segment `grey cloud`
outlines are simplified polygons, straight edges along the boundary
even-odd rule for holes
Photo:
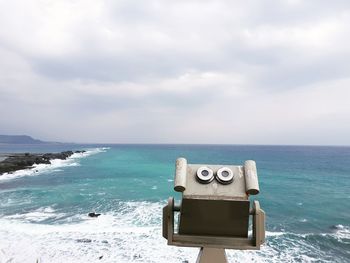
[[[343,122],[350,113],[349,105],[339,100],[348,94],[344,86],[349,85],[349,38],[350,6],[348,1],[267,1],[112,1],[94,2],[76,1],[73,11],[71,2],[59,1],[47,9],[44,2],[34,0],[20,16],[19,10],[22,3],[14,1],[0,3],[0,23],[8,25],[0,29],[0,106],[2,112],[12,109],[6,116],[0,116],[0,133],[29,133],[37,137],[43,136],[47,139],[73,141],[147,142],[262,143],[305,143],[312,134],[318,132],[318,137],[312,143],[324,140],[332,144],[331,135],[339,134],[336,143],[350,143],[344,134],[350,129]],[[211,121],[216,128],[214,132],[202,131],[204,121]],[[335,129],[327,129],[323,123],[331,119],[333,127],[340,127],[344,130],[341,134]],[[327,90],[336,90],[339,96],[327,101]],[[308,97],[296,106],[289,100],[300,101],[303,96]],[[328,114],[323,112],[325,103],[329,104]],[[245,115],[252,118],[251,124],[245,121]],[[14,15],[7,15],[10,7]],[[173,127],[174,122],[184,124]],[[61,127],[72,127],[68,131]],[[310,130],[304,129],[307,123]]]
[[[151,54],[136,54],[111,56],[99,55],[98,53],[95,55],[64,58],[36,58],[31,61],[35,71],[45,76],[60,80],[79,79],[101,81],[111,82],[114,81],[135,81],[155,76],[157,77],[162,76],[164,77],[176,75],[185,71],[178,63],[176,58],[169,57],[169,55]]]
[[[93,28],[87,28],[79,27],[76,33],[79,47],[76,52],[61,55],[37,54],[24,55],[33,66],[34,70],[44,76],[58,80],[81,79],[101,81],[142,81],[147,78],[158,77],[166,77],[180,75],[191,69],[203,71],[218,71],[225,70],[236,71],[261,81],[254,71],[249,71],[251,65],[265,67],[268,78],[281,68],[281,61],[294,60],[287,55],[292,53],[300,58],[300,62],[293,66],[293,61],[288,65],[284,66],[284,73],[291,86],[301,84],[293,82],[296,71],[302,66],[304,61],[306,65],[309,59],[307,54],[298,54],[295,50],[294,43],[262,48],[247,45],[242,36],[245,29],[259,30],[259,25],[282,26],[301,26],[305,23],[317,23],[323,20],[319,16],[336,17],[339,12],[344,12],[348,7],[345,1],[335,1],[330,7],[327,1],[317,1],[317,13],[310,3],[289,4],[272,1],[250,1],[243,3],[233,4],[229,0],[220,4],[210,1],[201,1],[200,6],[197,1],[173,3],[169,7],[161,2],[155,1],[145,4],[127,1],[114,2],[106,2],[113,7],[106,12],[110,17],[100,25],[110,29],[112,35],[117,35],[121,32],[121,43],[117,40],[111,41],[107,38],[99,35],[98,28],[93,21],[87,22],[88,27],[92,22]],[[100,44],[109,46],[130,45],[130,49],[115,51],[106,51]],[[172,40],[172,43],[158,43],[153,37],[152,33],[157,33]],[[241,25],[235,18],[231,18],[228,10],[232,10],[232,16],[239,14],[241,10],[244,15]],[[205,14],[210,14],[207,9],[213,6],[213,21],[205,21]],[[318,68],[322,65],[326,68],[330,65],[325,61],[318,61]],[[192,12],[197,5],[197,13],[186,13],[188,6]],[[188,29],[181,18],[189,22]],[[220,12],[224,14],[221,22],[219,15]],[[138,39],[138,35],[146,31],[143,36]],[[178,6],[184,9],[182,14]],[[151,30],[149,36],[146,30]],[[204,15],[200,12],[205,10]],[[171,20],[175,18],[180,20]]]

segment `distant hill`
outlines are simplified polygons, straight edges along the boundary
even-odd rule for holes
[[[34,139],[31,137],[27,135],[0,135],[0,143],[13,144],[37,144],[48,143],[40,140]]]

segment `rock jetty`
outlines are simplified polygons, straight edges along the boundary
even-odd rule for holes
[[[86,151],[65,151],[58,153],[46,153],[42,154],[34,153],[25,153],[7,154],[5,158],[0,162],[0,174],[13,172],[19,170],[30,168],[35,164],[50,164],[52,159],[59,159],[64,160],[71,156],[72,154],[77,153],[83,153]]]

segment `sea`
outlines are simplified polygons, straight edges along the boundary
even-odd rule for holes
[[[37,145],[0,145],[0,153],[27,152],[58,152],[68,150],[86,150],[86,153],[76,153],[66,160],[54,160],[51,165],[38,165],[34,168],[0,176],[0,262],[51,262],[180,262],[195,262],[199,248],[192,248],[168,246],[161,232],[162,209],[170,195],[180,202],[181,195],[173,191],[175,162],[178,157],[184,157],[191,163],[225,164],[242,165],[245,160],[256,160],[261,193],[253,198],[258,200],[266,215],[266,242],[259,251],[247,251],[227,250],[228,262],[350,262],[350,147],[300,146],[209,145],[119,145],[41,144]],[[87,217],[89,212],[102,213],[98,218]]]

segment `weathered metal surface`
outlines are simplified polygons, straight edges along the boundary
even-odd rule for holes
[[[231,169],[233,173],[234,177],[233,182],[229,184],[224,185],[215,180],[207,184],[200,184],[196,178],[196,173],[199,168],[205,166],[202,164],[187,164],[186,184],[186,188],[183,194],[183,198],[196,198],[218,200],[227,200],[240,199],[240,200],[248,198],[245,187],[246,185],[244,175],[243,166],[224,166]],[[215,175],[219,169],[223,167],[223,165],[204,165],[213,170]]]

